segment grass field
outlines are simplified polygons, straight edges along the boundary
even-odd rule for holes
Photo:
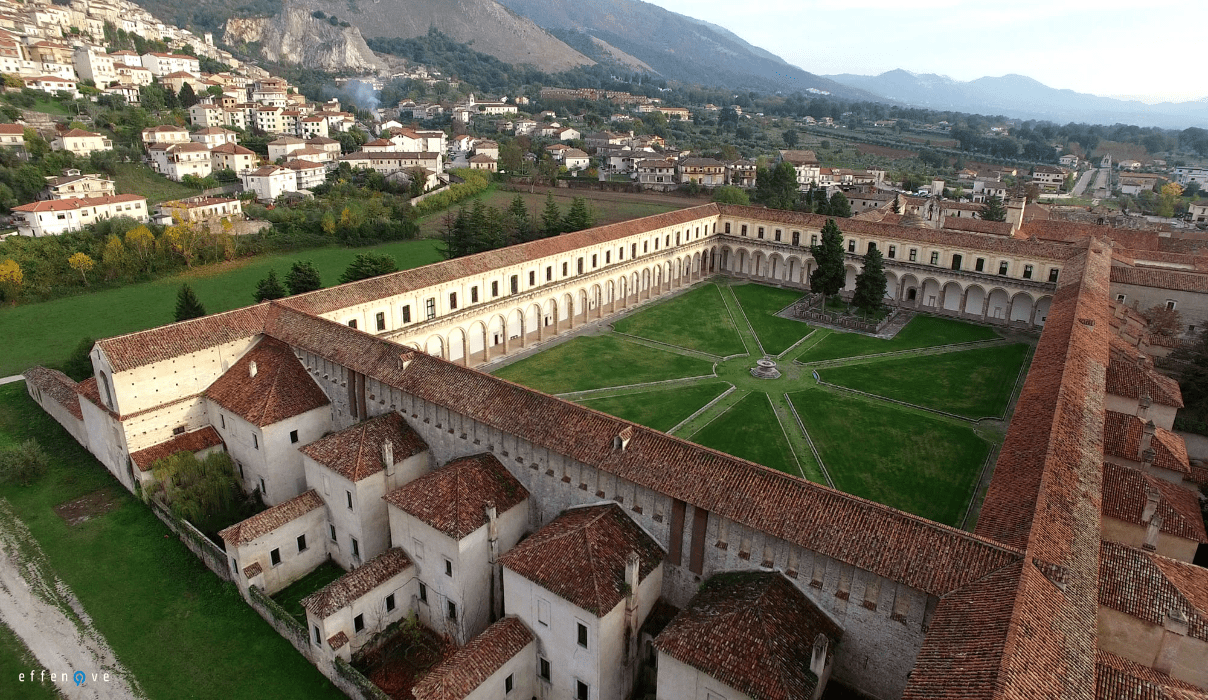
[[[754,284],[739,284],[731,287],[753,329],[766,353],[773,355],[779,355],[811,331],[806,323],[773,315],[801,298],[802,292]]]
[[[329,560],[305,576],[274,595],[273,599],[295,618],[306,625],[306,612],[300,601],[321,589],[342,576],[346,573],[340,566]]]
[[[801,473],[787,441],[766,394],[754,391],[719,417],[692,436],[693,442],[800,477]]]
[[[548,350],[506,366],[493,373],[497,376],[543,392],[555,394],[684,377],[708,375],[714,370],[711,362],[631,343],[613,335],[579,336]]]
[[[586,198],[591,206],[598,226],[672,211],[702,203],[697,201],[669,199],[664,203],[653,201],[637,201],[614,198],[611,193],[588,190],[562,190],[554,193],[554,198],[564,217],[576,196]],[[518,193],[525,202],[531,217],[539,221],[546,204],[547,194],[543,192],[512,192],[499,190],[493,187],[476,197],[437,213],[425,217],[419,221],[421,236],[439,236],[444,230],[443,218],[451,211],[454,215],[461,206],[472,206],[474,199],[479,199],[486,205],[503,211],[510,205]]]
[[[33,437],[51,455],[51,470],[31,487],[3,486],[0,490],[45,552],[48,567],[71,588],[122,664],[131,672],[150,698],[222,698],[226,700],[258,700],[265,697],[341,698],[345,697],[241,599],[234,585],[218,579],[140,502],[122,488],[103,467],[26,395],[23,382],[0,385],[0,446]],[[109,488],[119,495],[117,508],[70,528],[51,508],[100,489]]]
[[[838,489],[949,525],[959,525],[990,446],[968,427],[925,416],[889,405],[817,388],[790,393],[790,397]]]
[[[722,357],[743,353],[745,350],[716,285],[709,282],[674,298],[647,308],[613,323],[614,329],[620,332],[699,351]]]
[[[330,247],[285,254],[263,256],[203,268],[164,279],[45,302],[0,309],[0,335],[5,341],[0,347],[0,377],[19,373],[36,364],[58,364],[64,360],[83,337],[103,338],[163,325],[173,320],[176,293],[182,282],[190,283],[210,314],[252,304],[255,284],[274,268],[282,278],[294,260],[310,260],[319,268],[325,286],[334,285],[342,272],[358,253],[373,251],[393,255],[402,270],[441,260],[436,241],[421,240],[391,243],[367,248]]]
[[[821,379],[831,383],[890,398],[972,418],[1001,417],[1006,408],[1020,369],[1029,349],[1025,343],[1005,346],[971,350],[941,355],[846,366],[820,370]]]
[[[19,697],[25,700],[58,700],[62,697],[51,683],[48,675],[46,680],[42,681],[41,672],[44,667],[37,660],[18,636],[6,625],[0,622],[0,687],[8,688],[15,693],[9,697]],[[37,677],[32,679],[30,673],[36,668]],[[23,672],[26,676],[23,682],[18,679]],[[58,672],[58,669],[50,669],[49,671]]]
[[[715,383],[705,383],[688,386],[653,390],[636,395],[626,395],[578,402],[583,406],[661,431],[667,431],[722,394],[729,388],[729,384],[720,381]]]
[[[995,339],[999,337],[992,329],[956,320],[919,315],[914,317],[894,338],[887,340],[851,333],[836,332],[824,339],[798,359],[802,362],[818,361],[959,343]]]
[[[149,207],[165,201],[197,196],[199,191],[171,180],[155,172],[148,166],[132,163],[124,163],[115,165],[115,185],[117,194],[137,194],[147,197]]]

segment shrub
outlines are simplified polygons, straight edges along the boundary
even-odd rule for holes
[[[49,466],[49,457],[40,445],[34,439],[29,439],[17,445],[0,449],[0,482],[7,483],[16,483],[22,485],[29,485],[42,476],[47,470]]]

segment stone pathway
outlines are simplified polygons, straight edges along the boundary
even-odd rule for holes
[[[12,383],[19,381],[23,381],[24,379],[23,375],[15,375],[11,376],[0,378],[0,385]]]
[[[626,341],[660,350],[715,363],[722,361],[721,357],[700,351],[660,342],[628,334],[613,330],[612,334]]]
[[[882,361],[953,353],[976,349],[989,348],[1015,344],[1016,341],[1001,338],[999,339],[911,349],[829,360],[822,360],[810,362],[793,361],[797,364],[812,370],[870,363]]]

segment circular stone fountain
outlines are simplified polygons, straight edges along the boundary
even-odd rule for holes
[[[756,366],[750,370],[751,375],[758,379],[775,379],[780,378],[781,374],[777,368],[776,362],[767,358],[757,360]]]

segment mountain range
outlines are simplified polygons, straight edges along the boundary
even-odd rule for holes
[[[1097,96],[1066,89],[1055,89],[1026,76],[1014,74],[961,81],[935,74],[917,74],[898,69],[874,76],[845,74],[824,76],[834,81],[872,93],[885,100],[918,107],[1029,119],[1043,119],[1059,123],[1084,122],[1107,124],[1123,123],[1179,129],[1191,126],[1208,126],[1208,99],[1178,103],[1167,102],[1155,104]]]

